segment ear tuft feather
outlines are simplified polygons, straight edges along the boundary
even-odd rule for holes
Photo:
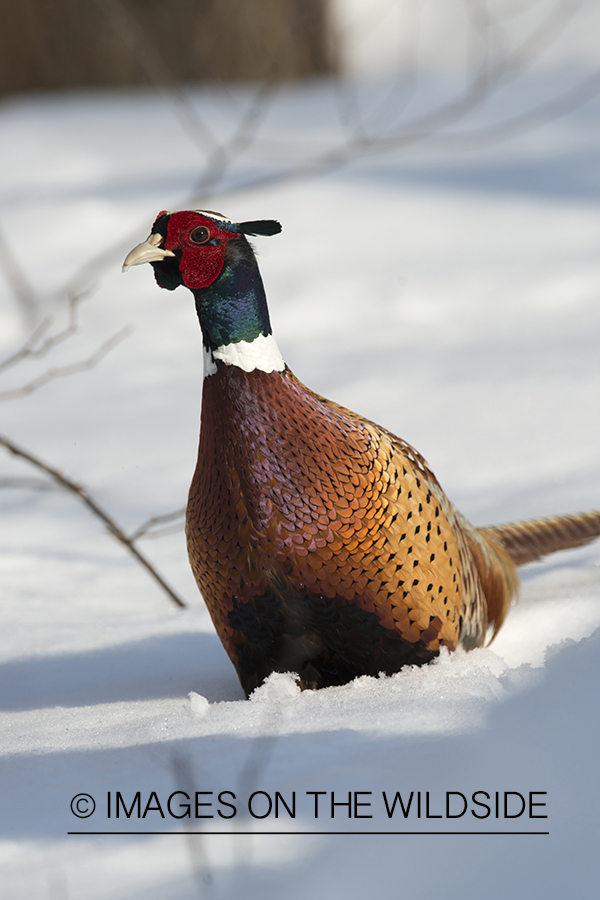
[[[262,236],[272,236],[281,232],[282,228],[281,224],[275,220],[258,220],[239,223],[235,226],[241,233],[253,236],[261,235]]]

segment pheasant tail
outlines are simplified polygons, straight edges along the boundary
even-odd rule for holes
[[[587,544],[600,535],[600,511],[592,511],[586,513],[535,519],[486,527],[477,529],[478,533],[486,540],[500,545],[517,567],[540,559],[546,555],[560,550],[573,548]]]

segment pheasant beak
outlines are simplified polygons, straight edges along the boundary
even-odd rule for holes
[[[127,255],[122,268],[122,272],[126,272],[130,267],[149,262],[161,261],[167,257],[174,257],[175,255],[172,251],[161,249],[159,245],[163,242],[163,236],[157,232],[149,236],[146,240],[138,245]]]

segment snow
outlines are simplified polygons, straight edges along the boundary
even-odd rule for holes
[[[598,877],[598,660],[600,651],[600,543],[557,555],[524,571],[522,598],[492,646],[380,679],[362,678],[341,688],[300,693],[292,675],[274,675],[246,701],[191,578],[181,531],[142,544],[189,606],[179,611],[74,498],[57,490],[1,489],[0,897],[110,899],[377,896],[562,898],[577,893],[594,896]],[[256,240],[278,345],[294,373],[316,390],[400,433],[425,455],[449,495],[476,524],[600,507],[600,194],[594,153],[600,114],[597,102],[509,143],[451,153],[435,144],[362,162],[330,175],[264,187],[259,192],[234,188],[246,176],[292,158],[301,132],[307,143],[332,139],[325,86],[290,89],[273,108],[267,137],[278,129],[291,145],[253,148],[228,175],[225,194],[210,203],[237,220],[277,217],[283,234]],[[149,267],[119,274],[124,254],[146,235],[160,209],[176,208],[195,192],[200,158],[164,100],[142,92],[31,98],[6,103],[0,111],[2,230],[40,300],[59,322],[66,316],[63,284],[98,282],[82,306],[79,332],[44,360],[28,361],[3,374],[2,389],[19,385],[52,366],[83,359],[126,324],[135,329],[96,367],[4,404],[2,431],[78,480],[127,528],[184,505],[196,453],[203,350],[190,296],[158,290]],[[517,792],[548,818],[476,818],[473,792]],[[0,305],[2,351],[10,354],[28,334],[29,325],[4,283]],[[213,817],[181,820],[167,812],[168,797],[200,792],[201,814]],[[214,126],[230,127],[227,106],[200,92],[193,95]],[[69,811],[73,796],[89,793],[98,804],[90,818],[77,818]],[[462,792],[469,805],[461,818],[443,816],[447,792]],[[114,817],[118,791],[129,809],[138,791],[145,817]],[[6,453],[0,476],[32,476],[32,470]],[[382,796],[415,800],[406,820],[397,805],[390,820]],[[262,816],[278,793],[298,813]],[[329,832],[476,831],[477,834],[327,834]],[[70,835],[69,831],[129,831],[130,835]],[[500,836],[491,831],[550,832]],[[321,791],[318,819],[313,792]]]

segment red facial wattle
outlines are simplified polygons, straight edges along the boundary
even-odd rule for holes
[[[237,236],[235,233],[221,228],[215,220],[192,211],[172,213],[169,220],[166,239],[164,245],[166,249],[174,252],[178,250],[182,252],[179,268],[185,286],[192,289],[201,289],[213,283],[222,271],[227,241]]]

